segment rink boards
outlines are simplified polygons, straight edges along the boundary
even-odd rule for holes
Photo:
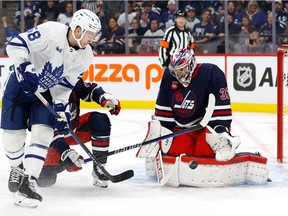
[[[96,82],[107,91],[113,94],[121,100],[121,106],[124,108],[145,108],[149,109],[154,108],[155,101],[163,72],[158,59],[158,55],[154,55],[132,56],[134,55],[116,56],[99,56],[94,57],[93,62],[83,77],[84,80],[90,82]],[[236,111],[261,112],[276,112],[277,94],[277,59],[276,55],[255,55],[210,55],[198,55],[195,60],[199,63],[212,63],[217,65],[226,74],[233,110]],[[2,97],[3,86],[9,74],[12,70],[12,63],[7,57],[0,57],[0,74],[1,78],[0,89],[1,90],[0,97]],[[91,108],[97,106],[96,104],[82,103],[82,107]]]

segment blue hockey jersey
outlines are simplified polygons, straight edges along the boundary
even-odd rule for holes
[[[232,117],[229,93],[225,76],[222,70],[217,65],[205,63],[206,64],[198,64],[192,76],[191,82],[187,88],[186,88],[170,73],[168,67],[165,71],[160,86],[155,109],[155,119],[160,121],[163,126],[171,130],[175,127],[180,128],[186,128],[198,123],[202,119],[205,114],[205,108],[207,107],[209,95],[210,93],[215,94],[216,102],[212,118],[208,124],[213,128],[217,125],[222,125],[229,128],[232,121]]]

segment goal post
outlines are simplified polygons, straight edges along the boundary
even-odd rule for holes
[[[288,159],[288,82],[287,78],[288,74],[288,46],[280,46],[278,47],[277,56],[277,160],[282,163],[283,162]]]

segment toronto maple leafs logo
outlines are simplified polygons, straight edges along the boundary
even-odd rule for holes
[[[52,64],[49,61],[45,63],[44,68],[43,68],[41,73],[39,76],[39,84],[41,88],[46,89],[50,88],[59,83],[63,79],[62,74],[63,76],[63,67],[64,69],[63,63],[61,66],[53,68]]]

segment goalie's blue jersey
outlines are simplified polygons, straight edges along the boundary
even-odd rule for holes
[[[204,63],[206,64],[198,64],[192,76],[191,82],[188,87],[185,88],[175,77],[170,74],[168,67],[164,72],[159,91],[156,103],[154,118],[160,121],[163,126],[172,129],[175,127],[182,128],[186,128],[198,123],[202,119],[205,114],[205,109],[208,104],[209,93],[215,94],[216,102],[212,118],[208,124],[213,128],[217,125],[222,125],[229,128],[232,121],[232,117],[229,93],[225,76],[222,70],[213,64]]]

